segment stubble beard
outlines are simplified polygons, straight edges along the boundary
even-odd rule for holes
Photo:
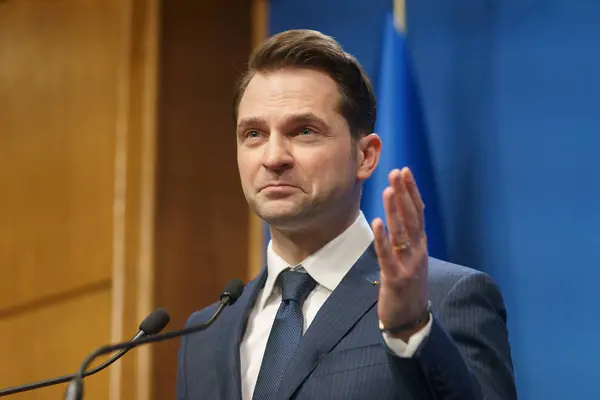
[[[266,223],[277,229],[284,230],[293,230],[300,229],[304,227],[319,214],[320,207],[318,203],[313,201],[307,203],[298,201],[285,204],[265,204],[268,202],[260,202],[254,199],[248,202],[254,213]]]
[[[255,198],[248,201],[251,209],[257,215],[266,223],[272,227],[281,231],[296,232],[304,231],[305,232],[330,228],[324,225],[335,223],[347,211],[348,199],[342,193],[338,193],[322,198],[298,200],[291,204],[291,202],[280,207],[276,204],[264,204],[267,202],[260,202]]]

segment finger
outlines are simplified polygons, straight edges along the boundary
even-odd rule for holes
[[[387,224],[389,231],[389,238],[392,248],[399,250],[395,252],[398,256],[402,256],[399,251],[402,247],[409,243],[409,239],[405,230],[401,215],[398,211],[395,199],[396,195],[393,188],[387,187],[383,193],[383,201]]]
[[[418,242],[421,235],[421,231],[419,228],[419,222],[416,208],[412,198],[405,184],[405,176],[407,172],[407,168],[405,168],[401,171],[392,171],[389,176],[390,184],[393,188],[395,193],[395,204],[403,222],[403,226],[405,234],[411,241],[413,244]]]
[[[404,174],[404,180],[407,190],[411,197],[417,214],[417,218],[419,225],[420,230],[424,231],[425,227],[424,214],[424,210],[425,206],[422,200],[416,181],[412,172],[409,168],[406,168],[406,172]]]
[[[381,270],[381,277],[382,281],[395,279],[398,275],[398,271],[396,267],[396,262],[389,239],[382,220],[379,217],[373,220],[371,225],[374,235],[375,250],[377,255]]]

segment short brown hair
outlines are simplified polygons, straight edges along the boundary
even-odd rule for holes
[[[331,37],[314,30],[289,30],[270,37],[262,44],[253,51],[250,57],[247,71],[243,75],[234,89],[233,119],[237,121],[239,104],[249,82],[256,73],[289,68],[305,68],[317,70],[327,74],[337,83],[340,93],[339,113],[347,120],[353,138],[358,138],[363,135],[373,132],[376,118],[376,100],[372,85],[367,75],[355,57],[344,51],[339,43]]]

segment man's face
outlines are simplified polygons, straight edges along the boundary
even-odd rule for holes
[[[307,69],[289,69],[254,75],[248,85],[239,104],[237,127],[237,152],[241,183],[246,199],[255,213],[271,225],[284,229],[293,229],[301,225],[322,220],[350,201],[356,192],[358,149],[351,137],[347,121],[337,112],[340,96],[336,83],[324,73]]]

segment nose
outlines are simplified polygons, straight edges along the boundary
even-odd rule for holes
[[[286,137],[282,135],[272,133],[269,137],[268,142],[264,149],[263,160],[263,166],[269,170],[278,171],[283,171],[293,167],[293,158],[289,148],[290,144]]]

